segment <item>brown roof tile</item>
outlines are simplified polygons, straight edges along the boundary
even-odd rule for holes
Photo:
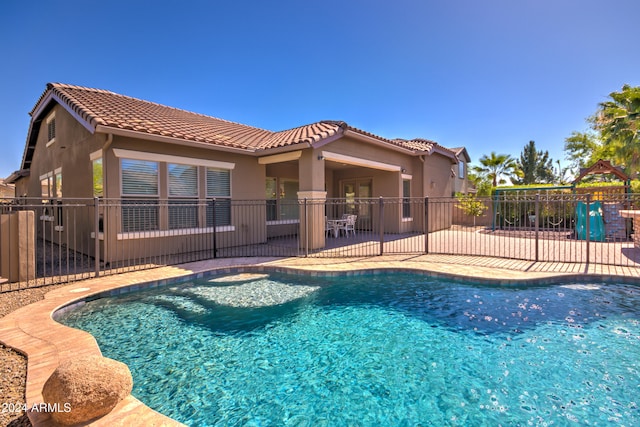
[[[450,157],[455,158],[457,154],[452,150],[441,145],[434,141],[426,139],[420,138],[416,138],[411,140],[395,139],[394,142],[396,142],[400,145],[406,148],[419,152],[423,152],[429,154],[435,152],[439,152]]]
[[[343,131],[348,130],[377,139],[383,142],[412,151],[431,154],[434,150],[455,157],[452,151],[432,141],[424,139],[414,139],[409,141],[401,139],[387,139],[337,121],[322,121],[278,132],[274,132],[130,97],[105,90],[58,83],[49,83],[31,113],[32,116],[47,104],[50,95],[95,130],[97,126],[134,131],[144,134],[163,136],[218,146],[256,151],[288,146],[303,143],[313,144],[334,137],[339,137]]]

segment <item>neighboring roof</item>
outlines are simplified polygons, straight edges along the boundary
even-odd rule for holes
[[[595,174],[612,174],[624,181],[631,179],[628,175],[623,172],[622,168],[618,167],[612,165],[610,161],[600,159],[589,168],[582,168],[579,175],[573,182],[574,184],[578,182],[588,175]]]
[[[138,133],[140,138],[166,138],[176,142],[182,141],[213,146],[223,149],[240,150],[250,153],[260,154],[264,150],[274,149],[304,143],[311,145],[330,142],[341,137],[347,131],[365,138],[371,138],[382,144],[407,150],[414,155],[439,153],[456,160],[455,153],[433,141],[422,139],[405,140],[399,139],[390,140],[350,126],[341,121],[322,121],[282,131],[275,132],[171,107],[119,94],[105,90],[58,83],[49,83],[31,112],[32,120],[23,157],[22,169],[29,169],[35,146],[39,124],[53,107],[54,103],[58,103],[80,122],[90,132],[122,134]]]
[[[397,139],[392,140],[398,144],[404,147],[415,151],[421,154],[427,154],[438,153],[457,160],[457,156],[455,154],[452,150],[441,145],[434,141],[426,139],[420,138],[416,138],[411,140]]]
[[[454,152],[456,156],[456,157],[460,158],[463,157],[465,162],[469,162],[472,160],[471,159],[466,149],[466,147],[457,147],[453,148],[449,149]]]
[[[21,178],[26,177],[30,175],[30,171],[26,169],[20,169],[22,170],[15,171],[8,176],[5,180],[5,183],[10,184],[14,184]]]

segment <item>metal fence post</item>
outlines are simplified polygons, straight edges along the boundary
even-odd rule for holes
[[[535,197],[535,208],[534,212],[535,218],[534,224],[535,236],[535,261],[538,262],[539,260],[539,224],[540,220],[539,213],[540,212],[539,207],[540,195],[538,192]]]
[[[95,277],[99,277],[100,273],[100,249],[99,226],[99,198],[94,196],[94,243],[95,265],[94,267]]]
[[[379,247],[379,255],[383,255],[384,251],[384,201],[382,196],[380,196],[379,199],[379,240],[380,240]]]
[[[213,259],[217,259],[217,225],[216,204],[216,198],[212,198],[212,215],[213,219],[212,223],[213,229]]]
[[[305,235],[304,237],[305,241],[305,257],[308,257],[309,249],[309,228],[308,215],[308,211],[307,198],[304,198],[304,221],[305,225],[304,229]]]
[[[429,197],[425,195],[424,202],[424,237],[425,245],[424,250],[425,254],[429,254]]]
[[[585,216],[586,222],[586,234],[585,238],[586,246],[586,263],[589,264],[590,260],[590,218],[591,220],[590,211],[591,195],[590,193],[586,195],[586,212]]]

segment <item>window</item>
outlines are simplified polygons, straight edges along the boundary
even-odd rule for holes
[[[62,169],[59,168],[54,171],[41,176],[40,178],[42,201],[44,208],[40,219],[46,221],[56,221],[55,231],[63,231],[63,227],[62,202],[59,200],[56,202],[55,199],[61,199],[62,197]],[[59,206],[55,208],[56,203]]]
[[[210,199],[215,198],[215,223],[216,227],[231,225],[231,182],[230,184],[231,175],[230,170],[208,167],[206,172],[207,198],[207,227],[212,227],[214,224],[214,214],[213,203]]]
[[[169,163],[168,168],[169,202],[169,229],[194,228],[198,227],[198,172],[196,166]]]
[[[402,190],[403,194],[402,213],[402,218],[411,218],[411,203],[410,199],[411,195],[411,181],[408,179],[403,179],[402,183],[403,185]]]
[[[266,217],[267,221],[273,221],[278,219],[277,206],[277,183],[276,178],[267,178],[266,180],[265,193],[267,214]]]
[[[299,209],[298,200],[299,184],[297,180],[285,179],[280,179],[278,199],[279,199],[279,220],[299,219]]]
[[[158,162],[121,158],[121,192],[123,197],[122,204],[122,228],[123,232],[158,230],[159,226],[158,203]]]
[[[55,198],[57,199],[62,198],[62,173],[60,168],[59,168],[40,177],[41,187],[41,194],[44,202],[49,202]]]
[[[267,202],[267,221],[278,221],[295,220],[299,219],[299,209],[298,198],[299,184],[297,180],[281,178],[273,178],[271,177],[266,179],[265,194]]]
[[[56,127],[55,114],[51,114],[47,119],[46,121],[47,133],[47,147],[55,142],[56,132]]]
[[[43,203],[49,201],[53,194],[53,175],[50,173],[40,177],[41,187],[41,194],[43,199]]]
[[[158,196],[158,163],[150,161],[125,159],[121,159],[122,185],[122,196]]]
[[[466,177],[465,174],[465,162],[461,161],[459,161],[458,166],[458,176],[460,179],[464,179]]]
[[[103,182],[103,162],[101,157],[93,160],[92,159],[93,177],[93,197],[104,197]]]
[[[56,228],[55,226],[56,231],[63,231],[63,214],[62,201],[60,200],[63,196],[62,191],[62,173],[60,168],[53,173],[55,173],[54,190],[54,197],[58,199],[57,204],[58,204],[56,216]]]
[[[57,198],[62,198],[62,176],[61,169],[55,172],[55,176],[54,193],[53,195]]]

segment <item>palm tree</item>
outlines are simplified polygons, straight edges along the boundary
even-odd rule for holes
[[[613,92],[608,96],[612,99],[600,104],[594,120],[596,129],[600,131],[604,144],[610,148],[619,162],[623,163],[630,173],[640,171],[640,87],[632,87],[625,84],[620,92]]]
[[[507,181],[501,176],[505,175],[511,177],[517,174],[517,165],[515,160],[510,155],[504,154],[496,154],[495,152],[491,152],[490,156],[484,155],[479,160],[481,166],[476,166],[473,168],[475,172],[484,176],[491,180],[493,187],[496,187],[499,183],[503,185]]]

